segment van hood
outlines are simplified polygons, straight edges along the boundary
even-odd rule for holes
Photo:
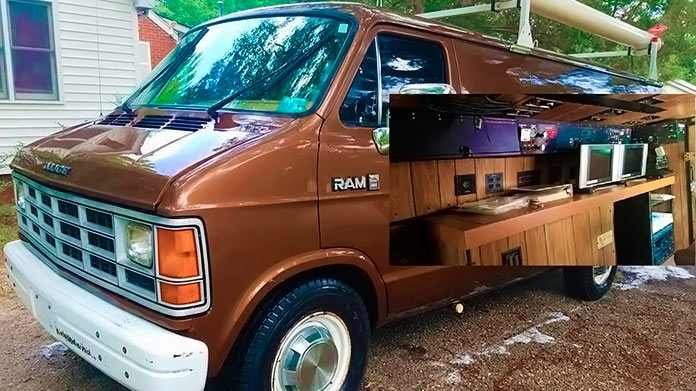
[[[73,127],[37,141],[22,149],[11,163],[12,169],[43,184],[98,199],[146,210],[154,210],[169,185],[176,177],[215,156],[239,147],[243,144],[285,127],[290,127],[292,122],[300,120],[287,117],[235,114],[221,114],[216,121],[206,119],[201,129],[195,131],[161,128],[149,128],[138,127],[141,120],[149,115],[162,115],[161,110],[155,113],[139,111],[126,127],[110,124],[104,118],[114,118],[122,114],[117,112],[98,120]],[[153,126],[145,121],[143,126]]]

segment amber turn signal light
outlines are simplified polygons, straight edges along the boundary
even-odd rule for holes
[[[201,284],[198,282],[183,284],[171,284],[166,282],[160,281],[160,295],[163,302],[170,304],[178,305],[193,304],[201,301]]]
[[[194,229],[187,229],[173,230],[157,227],[157,234],[158,267],[160,275],[171,278],[186,278],[197,277],[199,274],[199,266],[198,253],[196,243],[196,237]]]

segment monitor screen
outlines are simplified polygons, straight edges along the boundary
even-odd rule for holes
[[[624,150],[624,154],[622,176],[627,174],[638,175],[642,173],[643,160],[643,156],[644,150],[642,145],[637,147],[635,146],[626,146]]]
[[[607,181],[612,179],[612,163],[613,147],[609,146],[607,147],[594,147],[590,148],[589,153],[588,171],[587,180],[588,184]]]

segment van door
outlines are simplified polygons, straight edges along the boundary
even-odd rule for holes
[[[345,83],[342,98],[331,109],[321,130],[318,174],[319,188],[319,212],[321,244],[324,248],[344,248],[358,250],[374,261],[386,282],[389,295],[390,313],[400,312],[459,297],[490,282],[492,278],[499,279],[502,273],[485,273],[479,268],[413,267],[390,266],[388,245],[389,225],[389,158],[378,153],[372,140],[372,129],[386,125],[390,93],[397,93],[405,84],[428,83],[445,83],[460,85],[458,71],[455,63],[450,39],[424,33],[415,36],[413,31],[394,28],[381,28],[363,49],[361,62],[350,83]],[[376,179],[379,186],[373,186]]]

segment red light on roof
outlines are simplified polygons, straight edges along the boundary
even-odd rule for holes
[[[651,35],[659,37],[662,34],[668,30],[668,28],[665,24],[661,23],[659,23],[656,25],[651,27],[647,30]]]

